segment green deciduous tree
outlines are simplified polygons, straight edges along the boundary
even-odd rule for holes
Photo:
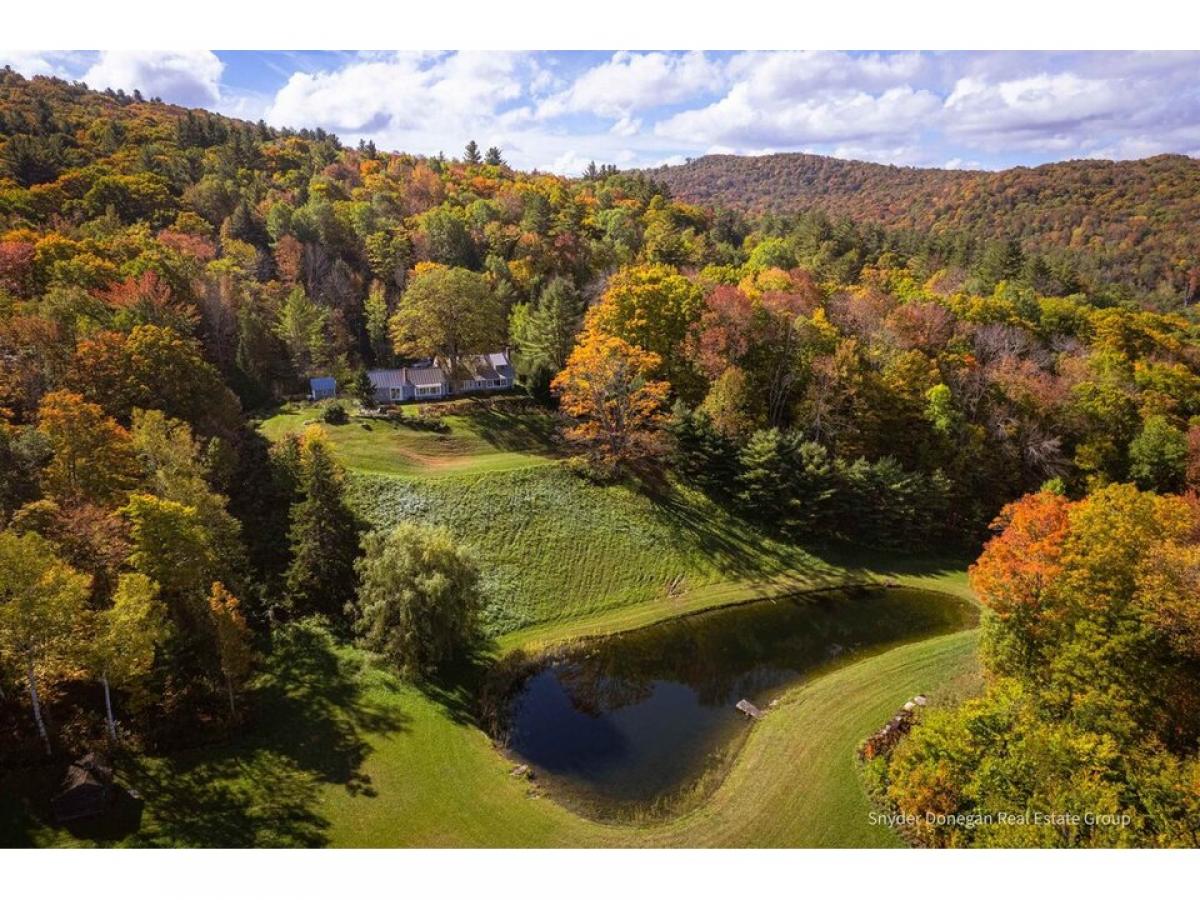
[[[1144,489],[1168,492],[1182,489],[1184,485],[1188,458],[1188,441],[1185,433],[1172,425],[1164,415],[1152,415],[1145,420],[1141,430],[1131,443],[1129,449],[1130,475],[1137,484]]]
[[[22,673],[26,681],[35,723],[48,755],[52,749],[43,713],[39,685],[60,675],[64,666],[74,659],[86,620],[86,602],[90,589],[90,579],[62,561],[50,543],[35,534],[18,535],[4,530],[0,535],[0,660]]]
[[[406,523],[386,533],[372,532],[364,541],[365,552],[357,567],[361,581],[354,609],[354,630],[365,647],[381,654],[407,674],[418,676],[430,674],[466,647],[474,637],[476,621],[481,602],[478,568],[469,555],[455,544],[448,530]]]
[[[107,727],[111,741],[116,741],[117,734],[111,694],[112,688],[125,689],[132,687],[149,673],[153,665],[156,649],[165,639],[167,627],[166,612],[158,598],[158,585],[138,572],[120,576],[111,606],[97,613],[88,651],[92,670],[103,686]]]
[[[406,357],[442,356],[455,368],[464,356],[494,350],[502,343],[504,336],[503,308],[482,276],[465,269],[426,264],[416,268],[390,322],[390,332],[396,353]]]

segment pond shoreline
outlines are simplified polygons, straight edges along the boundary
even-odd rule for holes
[[[918,616],[911,623],[926,630],[876,643],[832,644],[831,654],[817,657],[769,688],[772,697],[758,696],[768,714],[789,695],[820,678],[852,664],[934,636],[969,631],[978,625],[974,604],[959,592],[880,579],[820,586],[773,596],[743,598],[709,607],[684,611],[673,617],[610,632],[574,636],[530,650],[518,647],[501,656],[490,670],[480,695],[481,720],[496,752],[513,767],[514,774],[531,779],[530,796],[546,796],[564,809],[602,824],[660,823],[681,817],[699,807],[719,789],[736,762],[755,723],[747,718],[740,726],[722,723],[721,739],[705,755],[703,764],[691,769],[681,783],[644,800],[615,802],[598,789],[581,786],[578,780],[545,769],[513,748],[510,740],[516,705],[530,680],[574,660],[587,659],[618,641],[624,642],[655,629],[670,631],[692,620],[731,614],[742,608],[819,601],[830,595],[840,595],[863,611],[861,603],[872,595],[890,596],[893,618],[902,599],[894,595],[911,591],[915,603],[938,597],[950,604],[936,613],[950,618],[924,621]],[[780,609],[781,616],[814,616],[815,632],[791,632],[791,638],[820,641],[819,631],[839,622],[842,610],[804,608],[799,611]],[[710,713],[726,704],[705,704]]]

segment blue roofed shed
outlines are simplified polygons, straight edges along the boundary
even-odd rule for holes
[[[310,379],[310,386],[311,398],[314,400],[331,399],[336,397],[336,379],[332,377],[318,377]]]

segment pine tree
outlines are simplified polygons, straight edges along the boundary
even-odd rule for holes
[[[774,519],[778,511],[785,502],[788,494],[788,476],[783,445],[783,435],[777,428],[756,431],[742,448],[739,459],[740,471],[738,501],[748,514],[757,518],[769,517]]]
[[[466,145],[464,152],[464,161],[469,164],[479,164],[482,160],[476,141],[472,139]]]
[[[377,363],[385,366],[390,364],[394,358],[388,333],[388,321],[390,313],[383,284],[377,280],[372,285],[364,305],[365,327],[374,357]]]
[[[488,147],[484,159],[484,163],[490,165],[499,166],[504,164],[500,148],[495,146]]]
[[[562,277],[552,280],[543,291],[537,302],[514,312],[510,327],[510,336],[517,349],[517,368],[523,382],[542,391],[549,382],[566,364],[582,321],[582,302],[572,282]]]
[[[289,536],[292,558],[285,576],[287,604],[294,615],[322,613],[337,621],[355,592],[354,564],[359,548],[359,525],[343,497],[342,474],[319,427],[305,433],[301,456],[301,485],[304,498],[292,506]]]
[[[375,390],[374,386],[365,370],[360,370],[356,376],[354,387],[354,392],[364,409],[372,409],[376,407]]]

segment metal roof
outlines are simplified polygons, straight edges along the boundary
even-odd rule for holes
[[[445,375],[440,368],[431,368],[415,369],[411,368],[405,370],[409,383],[415,386],[445,385],[447,380]]]
[[[406,382],[405,368],[391,369],[370,370],[367,374],[373,386],[377,388],[397,388],[405,386]]]

